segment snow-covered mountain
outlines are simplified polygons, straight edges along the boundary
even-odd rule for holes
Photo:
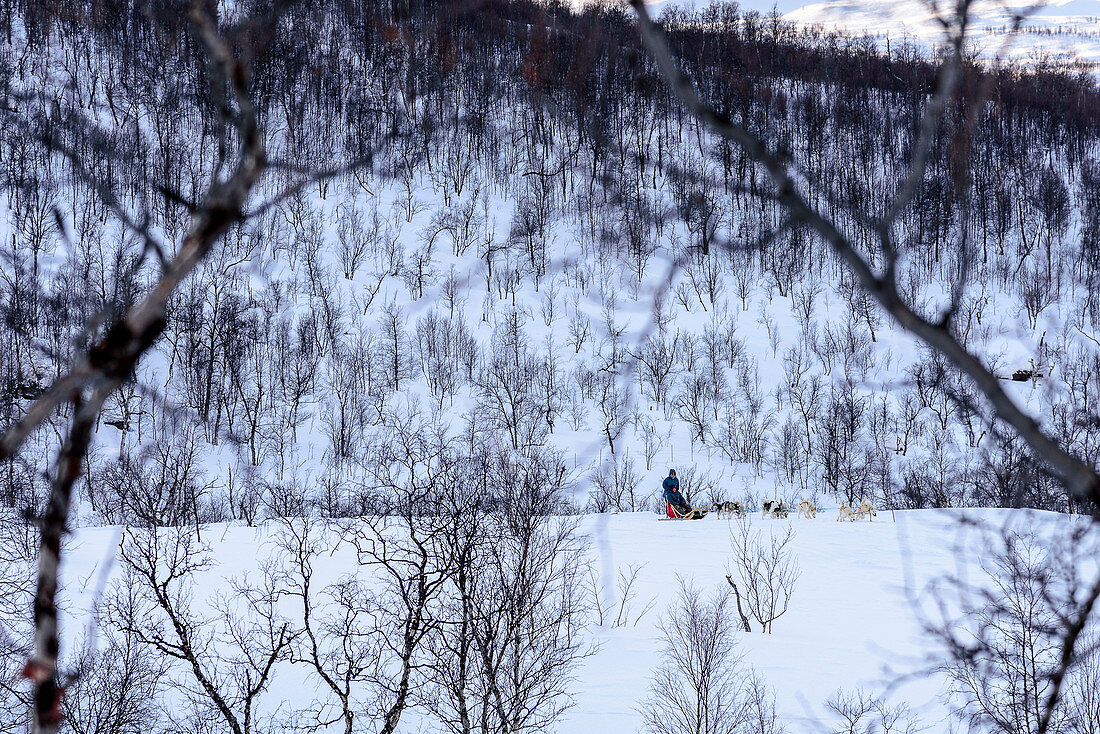
[[[983,58],[1033,61],[1043,57],[1058,63],[1095,71],[1100,61],[1100,4],[1094,0],[1054,0],[1048,3],[1035,3],[1028,0],[980,0],[972,5],[970,23],[971,50]],[[850,0],[829,0],[805,5],[784,14],[785,18],[800,25],[818,25],[857,35],[868,34],[880,39],[891,38],[896,42],[911,39],[928,44],[942,43],[944,34],[941,19],[949,19],[955,3],[948,2],[932,3],[921,0],[902,0],[886,2]]]
[[[971,51],[986,59],[1001,59],[1030,63],[1044,57],[1054,63],[1095,72],[1100,61],[1100,3],[1096,0],[1050,0],[1044,3],[1025,0],[978,0],[971,5],[969,38]],[[767,13],[778,11],[784,19],[803,27],[815,26],[857,36],[868,35],[876,39],[885,51],[887,38],[891,43],[914,42],[930,48],[945,42],[942,19],[949,19],[956,3],[943,0],[832,0],[809,3],[790,0],[773,4],[760,0],[748,0],[739,4],[742,9]],[[704,7],[708,3],[656,2],[655,7],[670,5]]]

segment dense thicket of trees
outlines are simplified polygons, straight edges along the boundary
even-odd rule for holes
[[[383,5],[334,2],[290,9],[253,44],[254,93],[276,171],[269,192],[299,169],[373,155],[373,165],[311,186],[241,225],[174,302],[166,333],[140,382],[112,400],[105,423],[119,429],[120,459],[98,460],[89,500],[102,520],[138,517],[112,499],[143,472],[170,472],[166,500],[208,519],[238,516],[295,470],[312,441],[333,481],[362,476],[355,453],[398,396],[422,385],[439,411],[470,395],[482,411],[472,430],[503,431],[515,451],[552,444],[556,419],[597,430],[611,453],[624,430],[644,431],[634,407],[643,396],[689,427],[693,440],[802,491],[820,484],[849,498],[872,493],[915,507],[969,502],[1074,506],[1025,454],[990,440],[979,406],[932,355],[911,365],[909,386],[884,392],[870,388],[882,321],[811,235],[782,227],[764,248],[754,243],[784,221],[760,173],[741,150],[715,139],[683,113],[640,46],[631,19],[619,10],[529,3],[401,3]],[[2,74],[7,119],[2,146],[11,235],[5,243],[2,413],[8,423],[71,357],[141,293],[156,272],[156,249],[172,250],[189,205],[220,164],[218,121],[203,91],[206,75],[176,5],[96,3],[72,14],[48,3],[5,4]],[[1077,454],[1095,462],[1100,446],[1091,407],[1098,377],[1094,344],[1100,257],[1092,220],[1099,93],[1093,80],[1058,70],[971,69],[949,111],[923,186],[902,218],[903,287],[935,309],[959,268],[956,240],[966,230],[972,284],[961,305],[960,338],[982,351],[996,338],[990,310],[1019,307],[1038,374],[1055,367],[1057,383],[1036,407]],[[784,145],[807,179],[813,204],[834,212],[873,258],[870,226],[845,214],[850,203],[874,205],[901,170],[937,65],[914,48],[894,46],[886,57],[867,42],[807,31],[727,5],[666,18],[672,43],[715,107]],[[757,373],[760,357],[736,332],[685,333],[674,314],[697,309],[719,323],[755,294],[788,298],[803,335],[793,340],[771,312],[761,314],[775,356],[785,349],[786,385],[770,398]],[[609,271],[636,291],[665,256],[683,259],[681,272],[644,345],[624,341],[615,303],[599,285]],[[523,306],[500,317],[530,287],[544,294],[541,318],[578,354],[569,367],[530,336],[540,319]],[[1,494],[13,505],[34,504],[43,487],[29,466],[7,461]],[[210,444],[239,446],[238,475],[209,471]],[[466,306],[478,297],[498,336],[478,340]],[[427,292],[448,294],[448,312],[409,316]],[[823,284],[852,316],[834,321],[821,312]],[[961,132],[978,91],[987,96],[973,140]],[[484,264],[485,293],[452,264]],[[105,203],[107,196],[135,215],[128,233]],[[1063,315],[1054,334],[1038,322],[1053,309]],[[40,434],[34,456],[47,456],[52,438]],[[599,322],[578,298],[603,303]],[[913,452],[932,452],[932,463],[904,461]],[[510,221],[497,211],[500,201],[515,202]],[[962,175],[971,177],[969,195],[958,196]]]

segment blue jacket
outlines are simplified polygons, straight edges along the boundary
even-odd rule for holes
[[[664,497],[668,503],[676,507],[686,507],[688,506],[683,496],[675,489],[669,489],[664,491]]]
[[[665,500],[674,506],[681,507],[687,507],[686,501],[679,491],[678,487],[679,485],[678,478],[669,476],[665,479],[662,485],[664,489],[663,496]]]

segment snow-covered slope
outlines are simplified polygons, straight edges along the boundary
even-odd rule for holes
[[[461,73],[441,61],[438,78],[456,89],[412,104],[398,94],[404,71],[365,57],[350,77],[370,84],[356,90],[417,130],[438,130],[410,151],[398,145],[379,153],[376,166],[279,200],[226,241],[181,290],[179,307],[129,388],[107,404],[77,517],[81,523],[134,521],[121,496],[164,475],[178,476],[191,513],[210,521],[274,516],[286,510],[286,493],[330,516],[360,512],[379,482],[394,425],[411,415],[435,422],[472,447],[552,457],[577,507],[647,509],[666,468],[678,465],[689,489],[705,500],[876,496],[891,506],[1019,504],[1068,509],[1060,496],[1026,497],[1018,486],[995,496],[984,471],[999,461],[1016,468],[1016,458],[994,445],[980,413],[958,407],[970,387],[902,332],[850,284],[822,242],[790,228],[746,156],[671,108],[620,47],[587,47],[614,84],[573,88],[591,70],[553,71],[526,25],[508,23],[488,33],[479,21],[463,33],[494,65],[459,56]],[[1089,456],[1100,439],[1071,409],[1095,389],[1093,282],[1100,269],[1084,252],[1096,238],[1100,177],[1087,88],[1063,84],[1083,106],[1064,122],[1043,105],[1051,90],[1025,83],[1004,91],[975,141],[973,189],[961,209],[950,155],[938,153],[919,198],[898,223],[905,298],[923,313],[937,314],[958,272],[954,257],[966,231],[977,248],[958,320],[959,337],[1002,377],[1034,367],[1044,379],[1005,384],[1076,451]],[[868,55],[858,93],[839,83],[845,61],[827,51],[784,55],[759,40],[760,24],[742,18],[695,57],[712,63],[724,49],[771,60],[741,83],[705,66],[699,70],[762,137],[788,146],[812,200],[874,252],[863,216],[893,195],[923,99],[894,89],[898,76]],[[9,380],[4,409],[14,416],[68,364],[62,359],[121,292],[148,287],[156,269],[146,261],[135,283],[119,281],[112,258],[136,254],[118,221],[86,214],[102,204],[74,185],[63,164],[39,164],[50,185],[15,187],[0,201],[0,239],[20,273],[0,284],[19,310],[4,333]],[[270,149],[286,160],[326,161],[387,130],[365,106],[346,105],[342,86],[326,97],[303,82],[329,73],[320,67],[311,75],[288,75],[286,97],[307,105],[295,113],[270,102],[295,124],[272,123]],[[200,144],[181,146],[168,136],[130,141],[158,161],[188,150],[192,186],[211,165]],[[16,75],[31,98],[54,99],[48,54],[28,54],[40,67]],[[551,56],[572,64],[576,39],[594,32],[568,17]],[[73,79],[134,69],[70,53]],[[343,26],[314,18],[332,48],[358,48]],[[27,465],[45,466],[60,432],[41,431]],[[43,495],[42,472],[29,472],[12,496]],[[176,103],[168,96],[135,101],[138,118]],[[161,79],[160,49],[150,42],[143,74]],[[181,220],[149,210],[169,243]],[[274,172],[259,200],[285,184]],[[829,72],[822,77],[788,68],[800,63]],[[1048,140],[1048,146],[1018,147],[1016,140]],[[89,40],[106,57],[113,41]],[[131,180],[154,168],[142,159]],[[111,90],[142,88],[122,79]],[[137,204],[150,188],[134,184]],[[12,151],[27,142],[10,132]],[[463,73],[485,83],[460,85]]]
[[[825,702],[839,690],[880,695],[888,689],[892,705],[909,704],[911,716],[936,733],[949,730],[941,695],[944,679],[941,673],[924,674],[945,659],[943,651],[921,630],[926,623],[941,622],[935,611],[938,601],[958,601],[954,591],[939,597],[928,592],[930,582],[959,575],[980,586],[981,570],[1002,530],[1022,531],[1061,537],[1075,521],[1055,514],[1024,511],[881,511],[873,523],[835,523],[835,511],[825,510],[816,519],[762,520],[758,514],[749,519],[750,530],[768,536],[794,527],[793,553],[801,571],[788,613],[776,621],[773,634],[736,632],[745,676],[752,669],[774,690],[780,720],[791,734],[819,731],[820,722],[832,721]],[[575,670],[574,706],[552,730],[564,734],[637,732],[652,672],[661,660],[659,625],[676,597],[679,577],[707,593],[724,590],[737,523],[711,516],[696,522],[660,522],[651,514],[587,515],[579,528],[590,538],[593,567],[604,577],[596,585],[607,606],[617,607],[614,575],[632,566],[640,568],[633,598],[627,608],[628,625],[598,625],[593,615],[586,633],[599,649]],[[192,614],[202,614],[210,598],[231,592],[230,580],[258,576],[264,563],[277,556],[275,539],[286,530],[271,522],[257,528],[217,525],[202,530],[211,566],[198,577]],[[80,530],[71,541],[64,577],[69,612],[65,629],[81,629],[120,535],[113,527]],[[304,709],[322,690],[311,678],[304,681],[281,663],[261,711]],[[362,574],[351,546],[346,545],[316,561],[316,588]],[[415,708],[402,729],[433,731],[439,725]],[[108,589],[121,578],[118,564],[107,568]],[[187,667],[177,667],[171,676],[186,679]]]
[[[1026,0],[985,1],[974,2],[970,21],[972,50],[985,58],[1003,58],[1027,61],[1044,55],[1062,63],[1082,62],[1092,68],[1100,61],[1100,28],[1097,24],[1100,4],[1094,0],[1056,0],[1042,5]],[[943,38],[942,18],[949,19],[955,3],[944,2],[932,3],[921,0],[902,0],[887,2],[872,0],[828,0],[805,5],[785,14],[785,18],[800,25],[819,25],[857,35],[868,34],[880,39],[891,37],[895,42],[908,38],[927,44],[941,43]],[[1017,17],[1022,18],[1018,32],[1014,32]]]
[[[1100,60],[1100,2],[1096,0],[1053,0],[1035,3],[1030,0],[978,0],[972,4],[969,37],[972,51],[988,59],[998,58],[1030,62],[1039,57],[1047,57],[1058,63],[1078,65],[1095,70]],[[883,47],[887,38],[895,45],[908,40],[928,48],[944,42],[944,28],[940,18],[949,18],[955,4],[946,0],[830,0],[808,3],[788,0],[774,3],[763,0],[750,0],[739,3],[741,9],[768,13],[776,10],[787,20],[801,26],[818,26],[856,36],[867,35],[875,37]],[[692,3],[660,2],[654,5],[691,5],[703,7],[710,3],[703,0]],[[1022,18],[1017,31],[1017,17]]]

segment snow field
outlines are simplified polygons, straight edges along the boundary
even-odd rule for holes
[[[789,732],[815,731],[828,718],[823,703],[838,690],[890,691],[891,702],[907,702],[932,731],[947,731],[946,712],[937,696],[942,680],[936,675],[908,675],[929,669],[937,659],[936,645],[922,633],[922,622],[935,620],[935,600],[925,592],[930,582],[956,575],[976,580],[985,542],[1003,529],[1029,529],[1055,536],[1074,520],[1050,513],[999,510],[923,511],[881,511],[873,522],[835,523],[835,510],[823,510],[816,519],[763,520],[757,512],[748,517],[749,528],[766,536],[794,525],[793,551],[801,571],[788,613],[776,621],[773,634],[737,633],[744,666],[758,673],[776,694],[778,711]],[[600,571],[604,604],[618,607],[613,580],[620,569],[640,565],[634,600],[627,607],[629,623],[619,627],[592,625],[588,632],[599,649],[575,670],[574,705],[554,729],[562,734],[637,731],[651,673],[660,661],[659,624],[676,598],[678,575],[707,593],[724,588],[732,534],[738,523],[711,515],[699,521],[660,522],[650,513],[585,515],[579,528],[590,538],[593,566]],[[232,600],[231,580],[259,574],[262,564],[272,557],[278,523],[256,526],[212,525],[200,531],[214,564],[196,576],[194,609],[221,596]],[[122,531],[116,528],[85,528],[72,539],[63,575],[67,629],[82,629]],[[314,693],[313,684],[288,665],[278,671],[263,708],[294,704]],[[346,545],[316,561],[316,588],[332,583],[348,574],[362,574],[351,548]],[[431,730],[433,723],[414,708],[401,720],[404,731]],[[106,572],[111,583],[120,577],[116,562]]]

